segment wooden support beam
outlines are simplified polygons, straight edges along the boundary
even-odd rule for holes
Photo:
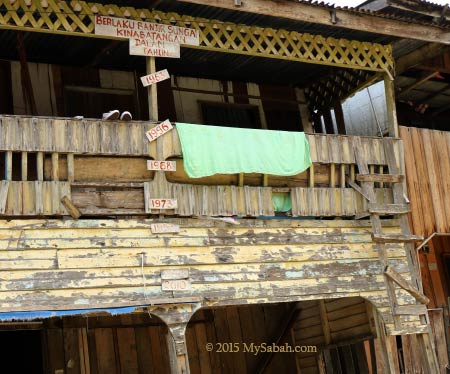
[[[416,305],[398,306],[394,308],[394,313],[398,315],[413,315],[426,314],[427,310],[426,305],[422,304],[420,305]]]
[[[426,373],[441,373],[436,355],[436,351],[433,345],[434,345],[432,340],[431,331],[430,327],[430,333],[417,334],[417,340],[422,358],[422,363],[424,367]]]
[[[407,93],[411,91],[422,84],[439,74],[438,70],[431,73],[426,73],[424,74],[413,83],[406,87],[400,89],[400,91],[398,95],[398,97],[402,97],[403,96]]]
[[[52,173],[52,180],[55,181],[59,181],[59,154],[55,152],[51,154],[51,159],[52,169],[51,167]]]
[[[329,184],[330,188],[334,188],[335,187],[336,175],[336,164],[332,163],[330,165],[330,177]]]
[[[334,102],[334,106],[333,107],[337,125],[337,129],[339,134],[346,134],[345,122],[344,117],[342,106],[340,99],[336,99]]]
[[[239,186],[243,186],[244,184],[244,173],[239,173],[238,180],[238,184]]]
[[[61,203],[63,204],[70,216],[76,220],[82,215],[81,211],[77,208],[67,196],[65,196],[61,199]]]
[[[21,69],[21,75],[22,93],[27,114],[36,115],[38,114],[33,91],[31,78],[28,66],[28,62],[27,60],[24,41],[23,32],[17,32],[17,43],[19,52],[19,56]]]
[[[36,166],[37,168],[37,180],[39,181],[43,181],[44,177],[44,156],[43,152],[37,152]]]
[[[347,176],[346,180],[348,184],[365,198],[366,200],[370,201],[370,197],[366,194],[363,191],[360,186],[359,186],[355,183],[348,177]]]
[[[310,120],[310,115],[306,100],[304,89],[296,89],[296,99],[300,102],[299,107],[300,116],[302,124],[303,130],[304,132],[313,133],[313,128],[312,124]]]
[[[331,331],[327,314],[327,312],[324,300],[319,300],[319,306],[320,316],[322,324],[322,327],[325,339],[325,345],[330,345],[332,341],[331,335]]]
[[[429,59],[442,54],[448,49],[439,42],[427,44],[417,49],[412,52],[401,57],[397,59],[395,69],[397,76],[401,74],[407,70],[422,63],[424,60]]]
[[[188,355],[185,336],[187,324],[192,316],[200,307],[200,303],[193,304],[181,304],[183,305],[172,304],[165,306],[148,307],[147,310],[156,315],[165,322],[168,327],[167,342],[168,346],[171,374],[190,374]]]
[[[6,206],[9,189],[10,183],[11,182],[7,180],[5,181],[0,181],[0,214],[4,214],[6,210]]]
[[[12,151],[7,151],[5,154],[5,171],[4,175],[5,180],[11,181],[12,179]]]
[[[169,325],[167,340],[171,373],[172,374],[188,374],[190,373],[185,336],[185,332],[187,323],[183,323],[185,324]]]
[[[314,174],[314,164],[311,164],[311,165],[308,172],[308,186],[313,189],[315,181]]]
[[[158,121],[158,113],[157,90],[157,84],[153,84],[147,87],[148,99],[149,120],[156,122]],[[156,72],[156,68],[155,57],[146,57],[146,65],[147,75],[152,74]]]
[[[404,177],[403,175],[381,174],[378,174],[374,173],[375,174],[360,174],[356,175],[356,180],[360,182],[377,182],[394,183],[398,183],[403,181]]]
[[[21,155],[21,180],[23,181],[27,181],[28,177],[28,157],[27,159],[28,153],[26,152],[22,152]]]
[[[389,277],[390,279],[396,283],[402,288],[408,292],[413,296],[420,302],[424,304],[428,304],[430,301],[427,297],[420,292],[409,282],[400,274],[389,266],[384,270],[385,275]]]
[[[338,9],[325,6],[319,6],[303,2],[299,3],[286,2],[282,2],[274,0],[245,0],[240,7],[236,7],[234,0],[177,0],[180,2],[189,3],[251,13],[273,17],[290,19],[298,21],[350,29],[403,38],[420,40],[445,44],[450,44],[450,36],[447,30],[437,26],[433,26],[416,24],[398,19],[391,19],[361,12],[356,15],[354,10]]]
[[[70,182],[74,182],[74,154],[67,154],[67,180]]]
[[[409,205],[407,204],[384,204],[370,203],[368,209],[369,207],[369,212],[373,214],[380,214],[378,215],[385,214],[393,215],[398,214],[405,214],[410,212],[411,210]]]
[[[372,235],[373,242],[374,241],[379,243],[400,242],[414,242],[423,240],[423,237],[421,236],[405,234],[386,234],[376,233]]]
[[[388,74],[384,74],[384,80],[386,103],[386,108],[388,124],[388,128],[389,136],[393,137],[397,137],[399,136],[396,110],[395,97],[394,82]]]
[[[327,108],[322,113],[325,125],[326,133],[329,134],[334,134],[334,130],[333,121],[331,113],[331,109]]]
[[[381,359],[377,356],[377,362],[381,362],[383,366],[382,368],[382,372],[387,374],[390,373],[396,373],[395,360],[393,354],[394,350],[392,348],[392,340],[388,339],[384,322],[374,306],[373,315],[376,327],[377,337],[380,343],[378,346],[380,349]]]

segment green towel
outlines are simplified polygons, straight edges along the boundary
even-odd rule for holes
[[[291,210],[292,208],[292,204],[291,197],[290,193],[273,193],[272,196],[273,200],[274,210],[276,212],[287,212]]]
[[[198,178],[218,174],[257,173],[285,176],[295,175],[304,171],[311,165],[309,146],[305,134],[301,132],[292,132],[211,126],[180,123],[176,124],[182,148],[185,171],[190,178]]]

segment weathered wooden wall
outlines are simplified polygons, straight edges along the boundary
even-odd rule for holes
[[[404,143],[406,174],[406,180],[411,209],[410,220],[413,232],[426,238],[434,233],[450,233],[450,227],[450,133],[441,131],[406,127],[400,127],[400,136]],[[438,310],[430,310],[430,317],[435,339],[436,351],[441,369],[445,368],[448,361],[448,356],[445,329],[445,318],[448,322],[448,299],[450,291],[447,265],[444,260],[444,255],[450,255],[450,240],[448,236],[435,236],[422,251],[418,251],[424,292],[430,300],[429,308],[445,308]],[[402,337],[404,348],[405,359],[411,367],[419,367],[420,355],[417,351],[415,337]]]
[[[61,222],[40,220],[2,221],[0,226],[1,270],[0,311],[37,310],[52,310],[140,305],[148,304],[149,300],[197,301],[207,306],[293,301],[354,296],[362,296],[374,304],[383,315],[389,333],[397,335],[401,331],[394,328],[383,273],[384,269],[374,242],[372,242],[370,225],[367,221],[241,220],[240,226],[230,226],[222,222],[207,220],[174,219],[168,221],[181,224],[180,234],[152,234],[149,227],[153,220],[86,220]],[[184,291],[161,291],[161,271],[165,269],[188,269],[192,287]],[[389,263],[406,278],[410,279],[407,261],[402,244],[391,244],[388,251]],[[403,329],[420,332],[426,328],[414,317],[404,317]],[[398,288],[399,303],[405,305],[416,304],[410,295]],[[385,230],[391,232],[399,230],[394,226]]]

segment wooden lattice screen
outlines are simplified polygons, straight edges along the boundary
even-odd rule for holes
[[[0,0],[0,28],[12,29],[70,35],[82,35],[90,37],[100,37],[94,34],[94,16],[98,14],[169,24],[197,29],[200,31],[200,46],[191,48],[287,60],[375,71],[393,71],[392,46],[365,42],[347,40],[275,29],[235,24],[159,11],[129,7],[120,7],[116,5],[104,5],[82,1],[30,0]]]

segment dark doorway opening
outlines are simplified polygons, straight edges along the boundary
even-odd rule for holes
[[[23,330],[19,331],[0,331],[0,360],[3,368],[10,368],[11,372],[19,374],[43,374],[42,350],[41,339],[41,332],[34,330]]]

